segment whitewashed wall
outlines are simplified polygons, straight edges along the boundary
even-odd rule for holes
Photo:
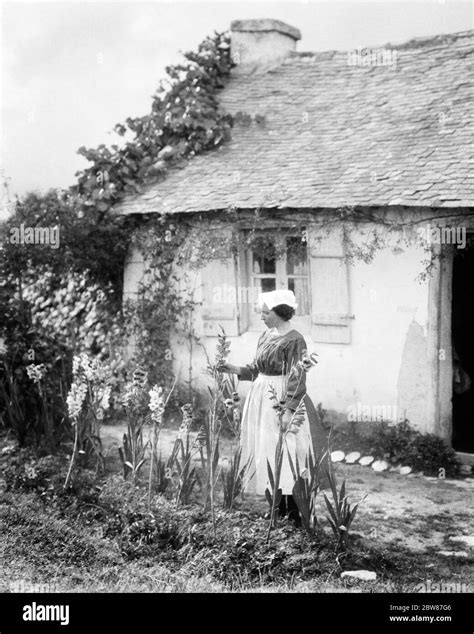
[[[351,321],[350,343],[316,343],[311,336],[311,330],[303,332],[310,351],[319,353],[319,365],[310,371],[308,378],[308,392],[316,405],[320,401],[324,408],[331,411],[333,420],[347,418],[348,414],[367,420],[383,417],[395,420],[406,417],[419,431],[433,431],[432,422],[426,417],[430,386],[427,341],[429,283],[414,280],[422,269],[421,261],[426,255],[419,249],[412,247],[395,256],[389,249],[379,252],[371,263],[356,262],[349,267],[350,312],[354,317]],[[217,338],[205,335],[206,325],[206,307],[196,309],[195,329],[200,338],[200,344],[194,348],[193,370],[197,388],[203,388],[207,380],[205,373],[206,359],[203,346],[213,358]],[[230,362],[240,365],[250,362],[254,357],[256,345],[260,332],[247,330],[242,335],[229,337],[232,343]],[[184,338],[174,336],[172,344],[175,371],[187,379],[189,354]],[[129,297],[139,280],[141,267],[140,258],[136,254],[131,257],[126,274],[125,292]],[[203,300],[201,276],[199,272],[191,281],[196,287],[195,300]],[[249,385],[242,382],[240,389],[243,396],[247,393]]]

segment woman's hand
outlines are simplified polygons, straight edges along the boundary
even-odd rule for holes
[[[293,416],[293,412],[287,409],[286,409],[283,414],[281,420],[283,427],[284,430],[287,430],[291,423]]]
[[[240,367],[227,363],[223,363],[218,366],[217,369],[220,372],[230,374],[239,374],[240,372]]]

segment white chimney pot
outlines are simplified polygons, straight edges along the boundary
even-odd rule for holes
[[[269,69],[280,64],[291,52],[296,50],[296,41],[302,38],[299,30],[278,20],[268,19],[259,19],[257,20],[236,20],[231,23],[231,54],[236,66],[233,70],[234,73],[251,73],[265,72]]]

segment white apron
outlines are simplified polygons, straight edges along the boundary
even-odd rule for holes
[[[245,491],[264,495],[266,487],[271,491],[267,467],[267,457],[275,475],[275,451],[279,433],[278,416],[273,407],[274,401],[270,399],[269,387],[272,383],[280,399],[283,395],[285,377],[280,375],[271,376],[260,373],[252,383],[251,388],[244,405],[241,432],[242,462],[243,466],[251,455],[253,457],[246,480]],[[313,453],[309,422],[307,414],[305,414],[304,423],[300,426],[297,434],[287,433],[284,448],[283,461],[279,487],[284,495],[292,495],[294,480],[288,458],[288,449],[296,469],[295,455],[298,457],[300,472],[304,470],[308,452]]]

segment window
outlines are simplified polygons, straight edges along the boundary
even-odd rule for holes
[[[295,294],[298,305],[293,323],[304,329],[310,325],[310,317],[311,307],[310,302],[307,245],[304,232],[298,235],[277,235],[271,238],[263,237],[261,245],[257,243],[247,255],[247,268],[250,277],[249,282],[252,290],[253,304],[249,310],[249,321],[251,326],[258,327],[261,322],[259,309],[256,303],[259,293],[280,289],[291,289]]]

